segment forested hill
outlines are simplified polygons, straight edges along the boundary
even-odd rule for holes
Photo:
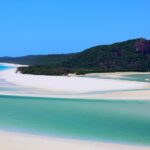
[[[23,73],[39,74],[54,75],[59,75],[71,73],[80,73],[78,74],[93,72],[103,72],[124,71],[148,71],[150,68],[150,41],[142,38],[139,39],[135,39],[117,43],[110,45],[103,45],[90,48],[79,53],[59,55],[34,56],[29,56],[17,58],[0,58],[0,62],[7,62],[25,64],[31,65],[30,67],[26,68],[22,67],[18,69]]]
[[[66,60],[71,58],[74,54],[51,54],[47,55],[32,55],[20,57],[0,57],[0,62],[3,63],[3,62],[8,63],[22,64],[25,65],[51,65],[60,63],[66,61]]]
[[[63,63],[64,66],[79,68],[92,68],[98,71],[124,71],[148,71],[150,68],[150,41],[143,39],[137,39],[133,40],[129,40],[124,42],[117,43],[110,45],[98,46],[90,48],[84,51]]]

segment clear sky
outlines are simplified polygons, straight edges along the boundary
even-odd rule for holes
[[[64,53],[80,51],[85,49],[89,47],[101,44],[107,44],[128,39],[142,37],[150,39],[150,0],[4,0],[0,2],[0,56],[18,56],[30,54],[39,54],[60,53]]]

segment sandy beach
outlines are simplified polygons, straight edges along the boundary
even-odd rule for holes
[[[37,150],[60,150],[149,150],[149,147],[131,146],[133,145],[127,146],[129,145],[114,144],[108,143],[94,142],[86,141],[74,140],[57,138],[53,138],[38,136],[25,134],[19,133],[8,132],[0,131],[0,149],[3,150],[30,150],[28,149]]]
[[[145,83],[141,83],[128,81],[115,80],[111,79],[98,79],[83,77],[76,77],[58,76],[54,76],[34,75],[28,75],[17,73],[16,74],[16,69],[9,69],[9,70],[1,72],[0,75],[0,77],[4,79],[9,82],[14,83],[21,86],[32,87],[53,91],[67,92],[78,93],[83,93],[99,91],[117,90],[136,89],[141,88],[146,86],[149,84]]]
[[[135,100],[141,99],[146,100],[150,100],[150,84],[145,82],[126,81],[114,79],[112,79],[88,78],[92,76],[93,75],[86,75],[85,77],[71,76],[73,77],[63,76],[55,76],[33,75],[25,75],[20,73],[16,73],[16,68],[13,68],[8,70],[2,71],[0,73],[0,78],[19,87],[28,88],[32,88],[33,94],[27,94],[29,93],[24,94],[18,93],[9,93],[12,95],[26,95],[33,96],[52,97],[75,98],[79,98],[108,99],[125,99],[130,100],[128,99]],[[104,73],[105,74],[92,74],[94,75],[106,77],[112,77],[116,78],[124,74],[122,73],[112,73],[108,74]],[[41,92],[36,92],[36,90],[41,91],[47,91],[47,93],[41,94],[39,93]],[[12,64],[12,66],[18,66],[20,65],[16,65]],[[10,65],[8,64],[4,64],[8,66]],[[107,91],[106,93],[101,93],[104,92]],[[2,93],[0,94],[6,94],[4,93],[0,92]],[[134,73],[130,73],[128,74],[132,74]],[[127,76],[127,73],[123,73],[126,74]]]

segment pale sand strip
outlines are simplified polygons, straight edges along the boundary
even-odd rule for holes
[[[2,78],[9,82],[14,83],[21,86],[27,87],[38,88],[56,92],[56,91],[61,92],[83,93],[99,91],[119,90],[134,89],[143,88],[149,85],[148,83],[137,82],[131,81],[126,81],[110,79],[98,79],[94,78],[78,77],[57,76],[53,76],[33,75],[24,75],[19,73],[15,73],[16,71],[16,69],[8,69],[10,70],[2,71],[0,73],[0,78]]]
[[[150,90],[141,91],[143,90],[139,91],[130,91],[116,92],[109,93],[105,94],[101,94],[100,97],[104,99],[106,98],[109,99],[118,99],[122,100],[120,99],[124,100],[126,99],[130,100],[128,99],[133,100],[150,100]]]
[[[25,91],[22,93],[8,91],[8,92],[1,91],[0,94],[3,95],[13,95],[43,97],[49,97],[72,98],[99,99],[103,99],[134,100],[150,100],[150,88],[150,83],[135,82],[129,81],[114,80],[106,79],[97,79],[80,77],[52,76],[45,76],[27,75],[23,75],[19,73],[15,73],[16,69],[14,68],[15,69],[10,69],[5,71],[1,71],[0,74],[0,78],[1,78],[7,81],[15,84],[19,87],[24,88],[32,88],[32,95],[31,92]],[[123,75],[136,74],[135,72],[126,72],[120,73],[110,73],[90,74],[86,76],[95,76],[112,77],[116,77],[116,78]],[[120,90],[125,90],[128,89],[130,90],[128,91],[114,92],[111,91],[103,94],[101,93],[97,93],[91,94],[91,92],[99,91]],[[147,90],[140,90],[134,91],[129,89],[147,89]],[[19,66],[21,65],[17,65],[11,64],[11,66]],[[5,64],[3,65],[10,66],[10,64],[9,64]],[[40,93],[43,91],[45,91],[44,93]],[[40,89],[41,92],[39,92]],[[144,73],[139,73],[142,74]]]
[[[128,145],[114,144],[108,143],[94,142],[88,141],[74,140],[57,138],[53,138],[38,136],[31,135],[25,134],[16,133],[6,132],[1,131],[0,134],[0,150],[149,150],[150,148],[150,147],[145,147]]]

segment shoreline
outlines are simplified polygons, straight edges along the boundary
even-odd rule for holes
[[[52,76],[40,75],[22,74],[18,72],[17,74],[16,72],[17,68],[9,68],[11,69],[4,70],[0,72],[0,77],[8,82],[18,85],[26,87],[31,87],[35,88],[48,90],[53,91],[63,92],[82,93],[92,92],[101,91],[123,90],[139,89],[147,86],[150,84],[143,82],[132,81],[128,81],[113,79],[109,79],[93,78],[89,78],[89,77],[85,75],[84,77],[77,76],[73,77],[63,76]],[[69,86],[73,86],[73,88],[71,87]]]
[[[28,66],[28,65],[15,64],[11,63],[0,63],[0,65],[5,66],[11,67],[15,67]]]
[[[1,95],[27,96],[39,97],[60,98],[71,98],[92,99],[103,99],[110,100],[108,99],[123,100],[125,99],[130,100],[150,100],[150,83],[146,82],[129,81],[125,80],[109,79],[91,78],[87,77],[92,75],[86,75],[83,77],[77,76],[73,77],[63,76],[54,76],[32,75],[18,73],[15,73],[16,69],[16,68],[11,69],[0,71],[0,78],[4,80],[9,83],[13,84],[18,88],[25,88],[24,92],[22,93],[18,93],[14,91],[12,92],[10,91],[0,92]],[[117,75],[117,73],[111,73],[109,74],[104,73],[100,74],[97,74],[97,75],[106,77],[109,76],[113,77]],[[28,91],[26,93],[26,89],[30,89],[32,93]],[[124,74],[122,73],[118,73],[118,77],[120,74]],[[9,65],[10,67],[10,64],[6,64],[4,65]],[[127,74],[129,73],[124,73]],[[142,90],[145,89],[147,90]]]
[[[149,146],[142,146],[118,144],[109,143],[101,142],[88,141],[76,140],[61,138],[57,138],[42,136],[40,136],[29,134],[20,133],[14,132],[0,131],[0,149],[3,150],[11,150],[9,149],[16,150],[25,150],[29,149],[40,150],[49,150],[51,149],[56,150],[100,150],[98,149],[107,150],[149,150]]]
[[[48,98],[53,99],[51,98],[58,99],[56,98],[61,99],[68,99],[68,100],[70,99],[75,100],[73,99],[88,100],[99,100],[97,101],[102,100],[109,101],[113,100],[126,101],[150,101],[150,90],[146,90],[148,91],[142,91],[144,92],[140,91],[141,92],[136,91],[128,92],[130,91],[123,92],[119,92],[104,94],[97,94],[89,95],[91,94],[74,95],[62,94],[64,95],[50,94],[49,95],[43,94],[29,94],[31,93],[23,94],[17,93],[13,94],[15,93],[5,92],[6,93],[0,92],[0,96],[10,96],[25,97],[42,98]]]
[[[54,76],[36,75],[32,75],[26,74],[16,73],[16,68],[12,69],[10,69],[3,71],[0,72],[0,77],[8,82],[25,87],[29,87],[52,91],[55,92],[63,92],[80,93],[84,93],[102,91],[122,90],[138,89],[143,88],[149,85],[148,83],[132,81],[128,81],[112,79],[101,79],[95,78],[81,77],[75,76],[77,77],[59,76]]]

